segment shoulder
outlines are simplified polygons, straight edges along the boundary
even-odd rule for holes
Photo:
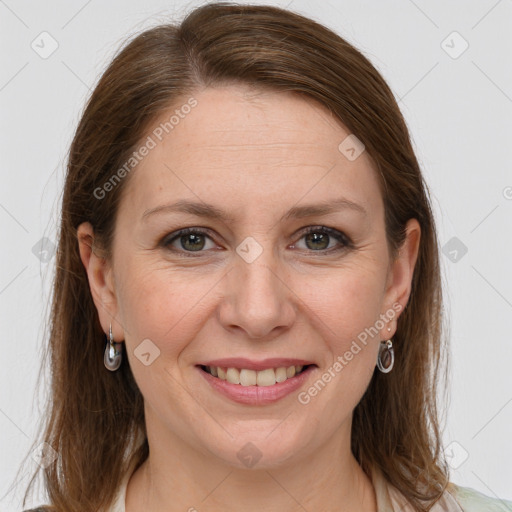
[[[512,501],[490,497],[471,488],[467,487],[463,487],[451,482],[449,491],[461,507],[463,512],[480,512],[485,510],[487,512],[512,512]]]

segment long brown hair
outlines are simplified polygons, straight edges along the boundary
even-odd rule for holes
[[[207,4],[194,10],[179,24],[162,25],[145,31],[123,47],[103,75],[89,99],[70,148],[63,200],[50,323],[48,353],[52,381],[47,416],[44,420],[42,439],[56,450],[58,457],[43,470],[46,491],[53,509],[60,511],[96,511],[110,504],[130,463],[141,464],[148,456],[147,437],[141,445],[134,444],[137,432],[145,434],[143,400],[125,357],[120,370],[112,374],[103,368],[104,333],[101,328],[78,251],[77,228],[85,220],[91,223],[97,236],[96,242],[108,258],[120,198],[129,176],[100,199],[94,191],[102,187],[125,162],[146,134],[148,127],[162,111],[202,87],[239,83],[304,95],[323,104],[361,140],[377,168],[385,209],[385,223],[390,253],[395,257],[404,240],[406,221],[415,217],[421,225],[421,239],[409,302],[400,316],[394,341],[397,355],[393,372],[385,374],[375,371],[367,390],[354,412],[351,443],[354,455],[368,475],[371,466],[378,467],[390,483],[403,493],[417,511],[428,511],[448,484],[448,469],[443,457],[437,404],[439,387],[446,381],[443,363],[443,311],[437,237],[427,187],[423,179],[402,114],[388,85],[366,57],[341,37],[313,20],[280,8],[268,6],[241,6],[223,2]],[[24,502],[35,480],[35,474],[28,487]]]

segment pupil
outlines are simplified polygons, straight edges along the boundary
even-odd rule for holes
[[[193,251],[200,250],[204,247],[204,240],[202,239],[202,235],[188,234],[181,237],[181,240],[183,248],[189,250]],[[191,245],[187,244],[191,241]]]
[[[310,249],[308,242],[310,241],[314,243],[320,243],[320,246],[313,247],[314,249],[318,249],[322,250],[327,248],[329,244],[328,243],[328,235],[324,234],[314,233],[310,233],[306,235],[306,243]]]

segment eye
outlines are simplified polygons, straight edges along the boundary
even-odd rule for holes
[[[197,256],[206,250],[213,249],[217,247],[210,236],[208,235],[209,231],[201,228],[185,228],[167,236],[162,240],[161,245],[173,252],[180,253],[185,256],[194,256],[190,253],[198,253]],[[305,242],[305,249],[312,252],[329,253],[343,250],[352,247],[352,242],[345,234],[337,230],[323,226],[311,226],[302,231],[300,242],[303,238]],[[292,245],[292,248],[304,249],[297,243]]]
[[[177,252],[201,252],[205,249],[211,249],[216,247],[211,238],[207,235],[205,231],[199,228],[185,228],[166,237],[162,240],[162,245],[167,248]],[[208,241],[212,244],[209,248],[207,245]]]
[[[304,239],[306,248],[315,252],[333,252],[345,249],[351,246],[351,240],[343,233],[337,230],[323,226],[311,226],[306,229],[306,231],[303,231],[300,240]],[[338,247],[336,247],[336,243],[332,242],[338,242]],[[295,248],[298,244],[293,244]]]

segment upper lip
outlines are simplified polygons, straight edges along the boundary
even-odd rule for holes
[[[225,358],[212,360],[199,363],[199,365],[227,368],[250,369],[250,370],[259,371],[271,368],[287,367],[292,366],[304,366],[314,364],[310,361],[293,358],[270,358],[258,361],[239,357],[241,358]]]

